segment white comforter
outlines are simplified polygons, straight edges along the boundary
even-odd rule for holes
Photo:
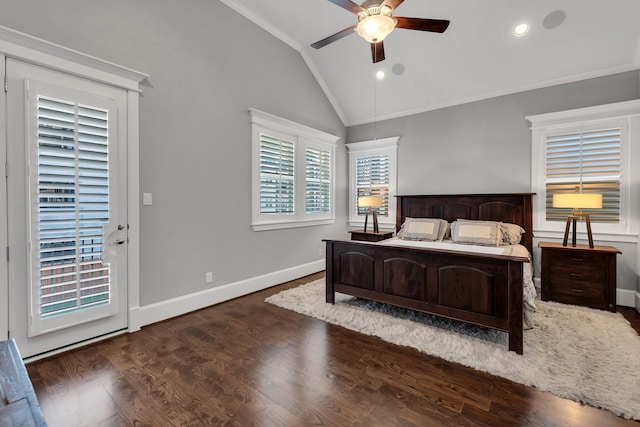
[[[524,329],[529,329],[533,328],[533,314],[536,310],[535,301],[537,294],[533,281],[533,268],[531,262],[531,256],[527,249],[522,245],[496,246],[488,246],[461,244],[454,243],[450,241],[423,241],[403,240],[395,237],[378,242],[379,245],[390,246],[415,247],[429,249],[437,249],[462,252],[469,252],[499,255],[507,255],[525,257],[530,261],[527,263],[523,263],[523,301],[524,305],[523,316]]]

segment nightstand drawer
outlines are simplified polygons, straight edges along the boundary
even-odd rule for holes
[[[575,251],[568,250],[564,251],[554,251],[549,254],[549,261],[551,266],[559,265],[565,267],[571,266],[578,268],[583,268],[593,270],[597,269],[601,270],[605,267],[606,257],[601,254],[582,251]]]
[[[576,267],[569,265],[557,265],[551,264],[549,271],[552,282],[575,282],[597,284],[604,288],[606,284],[606,275],[603,268],[594,268],[584,265]]]
[[[583,298],[598,299],[603,300],[606,295],[606,288],[605,284],[595,284],[571,282],[556,280],[553,277],[550,284],[554,295],[569,295]]]

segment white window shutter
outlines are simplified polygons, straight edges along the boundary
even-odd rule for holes
[[[293,214],[295,210],[294,174],[295,166],[294,162],[295,156],[293,142],[261,134],[260,139],[260,215],[274,215]]]
[[[553,195],[559,193],[573,193],[577,186],[583,193],[598,193],[603,195],[603,209],[584,210],[590,214],[592,222],[618,222],[620,218],[622,158],[621,141],[621,128],[606,128],[586,131],[581,131],[549,135],[546,139],[546,220],[551,221],[565,221],[571,210],[552,208]]]
[[[382,197],[383,201],[383,206],[378,209],[378,215],[384,217],[389,216],[390,160],[389,154],[382,154],[380,155],[374,155],[356,158],[356,185],[357,197],[373,195]],[[369,212],[369,208],[357,206],[357,215],[364,215]]]
[[[109,265],[103,262],[102,226],[109,222],[108,125],[108,111],[46,97],[40,95],[37,100],[38,141],[37,168],[38,219],[37,224],[38,259],[40,275],[40,315],[44,318],[110,302],[111,292]]]
[[[305,178],[306,182],[305,201],[305,210],[307,214],[326,214],[331,212],[331,175],[331,151],[312,147],[306,147],[305,154]]]

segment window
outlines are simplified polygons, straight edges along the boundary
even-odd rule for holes
[[[588,130],[582,127],[571,132],[563,131],[547,134],[545,138],[546,150],[545,208],[547,221],[564,221],[571,210],[553,208],[552,203],[554,193],[572,193],[578,190],[583,193],[596,193],[604,195],[602,209],[585,210],[594,222],[610,222],[615,223],[620,221],[620,193],[622,157],[621,144],[622,127],[613,122],[611,127],[598,126],[594,129]]]
[[[252,159],[253,189],[252,227],[256,231],[325,224],[335,222],[334,197],[334,163],[335,147],[338,137],[259,111],[251,108],[253,160]]]
[[[260,133],[260,215],[293,215],[295,200],[294,193],[294,142],[288,141]]]
[[[305,181],[306,185],[305,198],[305,212],[308,214],[326,214],[331,213],[332,204],[331,199],[331,182],[331,151],[307,146],[305,156],[305,162],[306,172]]]
[[[571,209],[559,209],[552,206],[553,195],[557,193],[569,193],[578,190],[585,193],[603,194],[603,209],[584,210],[590,214],[592,223],[598,223],[595,232],[620,235],[637,233],[637,219],[632,216],[639,197],[631,192],[632,182],[637,184],[638,172],[630,169],[631,153],[640,147],[638,133],[640,129],[640,101],[631,101],[607,105],[527,117],[532,124],[532,191],[538,194],[534,217],[534,227],[539,237],[541,232],[563,230],[567,216],[571,214]]]
[[[40,249],[33,253],[39,282],[39,315],[43,318],[80,310],[93,306],[110,303],[112,291],[110,280],[110,265],[105,260],[103,242],[103,227],[109,223],[109,169],[108,110],[42,96],[37,96],[37,157],[33,158],[32,168],[37,171],[37,181],[33,180],[30,194],[37,195],[37,228],[33,235],[33,246]]]
[[[389,216],[389,209],[390,163],[389,154],[373,154],[371,155],[356,158],[355,163],[356,204],[362,196],[382,196],[383,204],[378,210],[379,216]],[[368,213],[368,207],[363,207],[357,204],[357,215],[364,215]]]
[[[350,200],[350,209],[349,220],[351,226],[362,226],[368,209],[358,206],[358,198],[362,196],[373,195],[381,196],[383,200],[383,205],[378,211],[378,220],[381,228],[394,229],[395,225],[396,202],[394,197],[396,193],[396,179],[397,145],[399,137],[381,139],[347,144],[349,152]]]

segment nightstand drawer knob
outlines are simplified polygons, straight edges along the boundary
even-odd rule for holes
[[[571,258],[571,261],[578,262],[583,262],[583,259],[581,258]]]
[[[571,289],[572,292],[581,293],[585,291],[583,289],[571,288]]]
[[[569,274],[573,277],[580,277],[584,276],[580,273],[575,273],[573,272]]]

